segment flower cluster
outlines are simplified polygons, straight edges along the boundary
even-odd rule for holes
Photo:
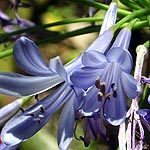
[[[107,139],[107,128],[105,125],[106,121],[109,125],[118,126],[125,123],[126,118],[127,106],[126,99],[136,99],[142,92],[140,84],[132,75],[133,63],[132,56],[128,50],[131,38],[131,30],[134,20],[127,26],[123,28],[117,34],[115,24],[117,16],[117,3],[112,2],[106,14],[99,34],[97,38],[80,56],[70,63],[66,65],[63,65],[59,56],[51,59],[50,60],[48,65],[45,63],[37,47],[33,41],[24,36],[17,39],[14,45],[13,54],[15,60],[19,67],[31,75],[24,75],[16,73],[0,72],[0,93],[7,95],[16,97],[33,96],[37,99],[36,103],[22,110],[21,104],[16,103],[18,100],[14,102],[15,105],[10,104],[4,108],[1,108],[0,112],[5,120],[1,122],[0,119],[0,126],[4,124],[1,133],[2,144],[0,144],[0,149],[15,149],[23,142],[27,140],[35,134],[50,120],[53,115],[59,108],[64,107],[61,113],[58,127],[57,138],[59,149],[67,150],[68,149],[76,130],[75,125],[78,120],[84,120],[84,126],[83,130],[84,134],[84,137],[80,136],[80,140],[83,140],[85,147],[89,145],[91,140],[96,140],[100,134],[105,139]],[[17,20],[10,21],[8,17],[3,14],[2,17],[5,25],[11,25],[19,22],[21,27],[25,27],[28,23],[19,17],[17,11],[18,3],[14,7]],[[150,129],[149,120],[149,110],[143,110],[136,111],[141,117],[144,124]],[[38,99],[38,95],[55,87],[55,90],[40,100]],[[142,83],[149,82],[149,79],[142,77]],[[5,109],[12,105],[11,111],[7,112]],[[19,107],[21,111],[16,114]],[[8,117],[10,113],[12,115]]]

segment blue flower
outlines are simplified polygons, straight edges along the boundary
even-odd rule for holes
[[[79,69],[72,74],[71,79],[74,85],[78,86],[82,88],[87,91],[87,105],[83,107],[84,111],[89,113],[94,111],[98,109],[103,109],[104,114],[103,114],[106,120],[113,125],[118,125],[125,121],[126,113],[126,99],[125,95],[127,95],[130,99],[134,98],[141,93],[141,88],[137,81],[130,74],[132,67],[132,58],[130,54],[127,49],[129,45],[131,33],[130,29],[124,27],[120,32],[112,46],[109,51],[106,52],[105,55],[98,51],[92,50],[84,53],[82,58],[82,62],[85,67]]]
[[[0,92],[7,95],[19,97],[19,96],[34,95],[40,93],[49,89],[57,85],[63,84],[55,92],[49,95],[35,104],[31,106],[24,111],[19,113],[13,117],[7,122],[2,131],[2,138],[5,143],[11,146],[20,144],[32,136],[42,128],[49,120],[56,111],[64,104],[65,104],[62,112],[60,118],[58,129],[58,144],[60,149],[68,149],[68,148],[73,136],[74,130],[75,112],[78,112],[81,107],[84,103],[85,99],[85,93],[83,89],[73,85],[70,79],[70,74],[77,68],[81,68],[83,65],[81,60],[83,53],[74,61],[70,64],[63,67],[60,58],[58,57],[51,59],[49,65],[46,65],[41,56],[35,44],[30,40],[25,37],[21,37],[21,38],[17,40],[14,46],[14,58],[17,64],[24,70],[33,76],[27,76],[15,73],[0,73]],[[86,50],[87,51],[93,49],[98,50],[96,49],[100,47],[99,43],[103,43],[103,47],[101,47],[101,51],[105,52],[107,49],[113,37],[113,33],[111,30],[107,30],[94,41]],[[115,14],[116,12],[116,4],[112,6],[115,8]],[[106,27],[111,27],[105,23]]]
[[[27,76],[15,73],[11,73],[3,72],[0,73],[0,92],[7,95],[18,97],[30,95],[32,95],[36,93],[40,93],[49,89],[65,81],[64,80],[64,79],[55,72],[52,71],[49,66],[46,65],[41,56],[37,47],[32,41],[25,37],[21,37],[15,42],[14,49],[14,57],[17,64],[24,70],[32,75],[33,76]]]
[[[73,112],[74,111],[73,107],[75,106],[72,104],[70,106],[69,103],[74,102],[73,101],[74,97],[74,93],[71,88],[71,87],[68,86],[67,83],[63,83],[60,88],[59,87],[56,91],[49,95],[44,98],[44,99],[39,101],[35,104],[34,104],[22,112],[19,113],[10,119],[5,125],[1,133],[2,139],[7,145],[12,146],[17,145],[23,142],[32,136],[44,126],[49,120],[56,111],[66,102],[67,102],[65,107],[67,107],[67,111],[69,111],[69,114],[67,119],[69,119],[69,122],[73,122],[71,121],[74,120],[73,114],[70,113],[70,108]],[[71,130],[71,128],[68,129]],[[70,132],[69,132],[70,134],[72,133]],[[64,119],[64,114],[63,117]]]

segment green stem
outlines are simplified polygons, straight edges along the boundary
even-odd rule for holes
[[[143,16],[148,14],[150,10],[148,9],[140,9],[142,10],[138,10],[134,12],[133,13],[128,15],[122,19],[118,22],[117,21],[116,26],[115,24],[112,28],[112,30],[116,31],[119,27],[120,29],[120,25],[121,26],[125,23],[129,22],[129,21],[133,20],[133,19],[138,17],[139,19],[139,16]]]
[[[25,29],[19,30],[12,32],[8,33],[0,34],[0,39],[6,39],[12,36],[24,33],[29,33],[41,30],[41,29],[45,29],[50,27],[63,25],[67,24],[76,23],[85,22],[89,22],[102,21],[103,19],[103,17],[99,18],[101,17],[93,17],[91,18],[82,18],[74,19],[64,20],[52,23],[41,25],[36,26]]]
[[[109,5],[107,5],[93,1],[89,0],[76,0],[73,2],[81,3],[79,4],[91,6],[99,9],[107,10],[109,7]],[[130,11],[125,10],[118,8],[118,14],[121,15],[125,16],[131,13]],[[69,0],[67,1],[71,1],[71,2],[73,1]]]
[[[94,32],[98,32],[100,28],[100,26],[91,26],[87,27],[80,29],[69,32],[63,33],[60,34],[55,36],[56,37],[52,37],[45,39],[39,40],[36,42],[34,42],[38,45],[45,43],[48,43],[57,42],[65,39],[68,38],[80,35]]]
[[[148,26],[148,22],[146,20],[144,21],[140,21],[136,22],[132,28],[132,30],[137,30],[142,28]],[[127,23],[126,23],[122,25],[121,28],[125,27],[129,24]]]
[[[65,39],[71,37],[80,35],[94,32],[98,32],[100,28],[100,26],[89,26],[91,27],[87,27],[80,29],[69,32],[63,33],[60,34],[49,38],[36,41],[35,43],[38,45],[45,43],[45,42],[50,43],[57,42]],[[8,49],[10,50],[6,50],[2,52],[0,52],[0,59],[1,59],[8,56],[12,55],[13,51],[12,49]]]
[[[136,5],[132,2],[128,0],[127,1],[125,0],[120,0],[120,2],[126,6],[127,6],[132,9],[138,10],[142,8],[138,5]]]
[[[12,55],[13,51],[12,49],[8,49],[10,50],[6,50],[2,52],[0,52],[0,59],[1,59],[8,56]]]

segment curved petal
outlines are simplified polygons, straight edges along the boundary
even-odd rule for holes
[[[74,132],[74,124],[75,118],[74,101],[75,96],[73,93],[72,96],[68,102],[66,103],[60,116],[59,124],[58,128],[57,137],[58,144],[60,149],[63,150],[67,150],[72,140]]]
[[[100,76],[101,76],[101,75],[103,72],[103,70],[100,70],[100,71],[97,69],[92,68],[88,67],[84,67],[84,68],[76,70],[72,73],[71,77],[70,77],[73,84],[80,87],[84,89],[86,89],[95,84],[96,78]]]
[[[118,82],[118,86],[117,86],[118,88],[117,97],[115,97],[111,96],[110,99],[107,99],[106,102],[104,110],[104,115],[106,120],[111,124],[115,126],[117,126],[124,122],[126,117],[126,100],[120,84],[121,84],[119,80]]]
[[[107,29],[109,30],[104,31],[102,35],[101,33],[100,37],[99,35],[98,38],[93,42],[92,43],[85,51],[88,51],[93,50],[98,51],[102,53],[105,53],[106,51],[109,47],[114,35],[113,33],[114,32],[110,30],[112,29]]]
[[[101,53],[97,51],[91,50],[90,51],[84,52],[82,59],[82,62],[84,66],[94,68],[102,68],[106,66],[107,62],[105,55],[104,55]]]
[[[89,113],[90,112],[94,113],[95,112],[101,108],[101,103],[98,99],[98,94],[99,90],[94,86],[92,87],[89,89],[88,89],[85,103],[84,104],[82,110],[83,108],[84,112]]]
[[[141,94],[142,90],[140,85],[138,83],[134,78],[132,75],[122,72],[121,73],[121,82],[123,89],[126,94],[130,99],[134,98],[140,94]]]
[[[51,94],[46,97],[42,100],[41,100],[29,107],[23,112],[18,113],[18,114],[13,117],[7,122],[2,130],[1,134],[2,140],[4,143],[10,146],[16,145],[21,143],[25,141],[29,138],[31,137],[39,131],[49,120],[52,116],[65,102],[70,100],[71,96],[72,96],[71,89],[68,85],[64,83],[63,85]]]
[[[44,76],[52,74],[48,67],[43,60],[41,55],[40,54],[38,48],[34,43],[34,42],[25,37],[21,37],[15,42],[13,51],[14,55],[14,58],[17,64],[24,70],[29,73],[33,75],[39,75]]]
[[[111,49],[107,52],[106,57],[109,62],[115,62],[119,63],[121,68],[122,68],[122,70],[128,73],[130,73],[133,65],[132,58],[131,54],[126,50],[119,47],[116,47]]]
[[[66,82],[67,80],[67,75],[63,65],[59,56],[56,57],[51,59],[49,63],[49,66],[50,70],[51,70],[62,77]]]
[[[40,93],[49,89],[63,82],[64,81],[61,77],[56,75],[50,76],[41,77],[37,76],[26,76],[14,73],[0,73],[0,93],[6,94],[6,95],[18,97],[23,96],[32,95],[36,93]]]
[[[119,47],[123,49],[128,49],[130,43],[131,35],[131,30],[127,27],[123,28],[122,29],[117,36],[111,48]]]

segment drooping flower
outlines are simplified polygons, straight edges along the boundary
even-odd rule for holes
[[[47,90],[57,85],[62,83],[63,86],[47,97],[28,108],[23,112],[18,114],[11,119],[4,127],[2,131],[2,140],[9,145],[13,145],[18,144],[28,139],[44,126],[48,121],[51,117],[53,113],[65,103],[60,119],[58,130],[58,144],[60,149],[68,149],[68,148],[73,136],[74,129],[75,111],[79,109],[77,108],[82,105],[84,100],[84,90],[78,87],[74,86],[70,80],[70,73],[76,69],[82,67],[81,56],[74,62],[64,67],[63,67],[59,57],[50,60],[50,62],[48,66],[45,64],[35,44],[30,40],[24,37],[22,37],[16,41],[14,48],[14,56],[15,60],[20,67],[27,72],[34,76],[26,76],[14,73],[0,73],[0,92],[12,96],[20,96],[33,95]],[[100,47],[99,42],[105,43],[102,49],[103,52],[106,51],[113,37],[113,34],[110,29],[98,37],[91,45],[86,51]],[[108,41],[105,40],[108,35],[109,37]],[[112,5],[114,6],[116,13],[116,5]],[[67,123],[69,119],[69,124]],[[108,28],[108,24],[106,27]],[[24,130],[21,129],[24,128]]]
[[[130,74],[132,67],[132,58],[130,54],[127,49],[129,45],[131,33],[130,29],[126,28],[121,30],[114,43],[108,52],[105,53],[105,55],[97,51],[92,51],[85,52],[82,58],[82,62],[85,67],[81,68],[74,72],[71,77],[71,81],[77,86],[82,87],[84,90],[88,89],[87,96],[88,101],[92,101],[89,105],[89,111],[93,111],[97,109],[104,109],[104,116],[107,121],[113,125],[120,125],[125,120],[126,112],[126,105],[125,98],[126,100],[125,94],[131,99],[136,97],[142,91],[137,81]],[[91,104],[93,101],[92,108],[94,110],[91,110]],[[96,104],[99,102],[99,105]],[[85,110],[88,111],[88,109]]]

